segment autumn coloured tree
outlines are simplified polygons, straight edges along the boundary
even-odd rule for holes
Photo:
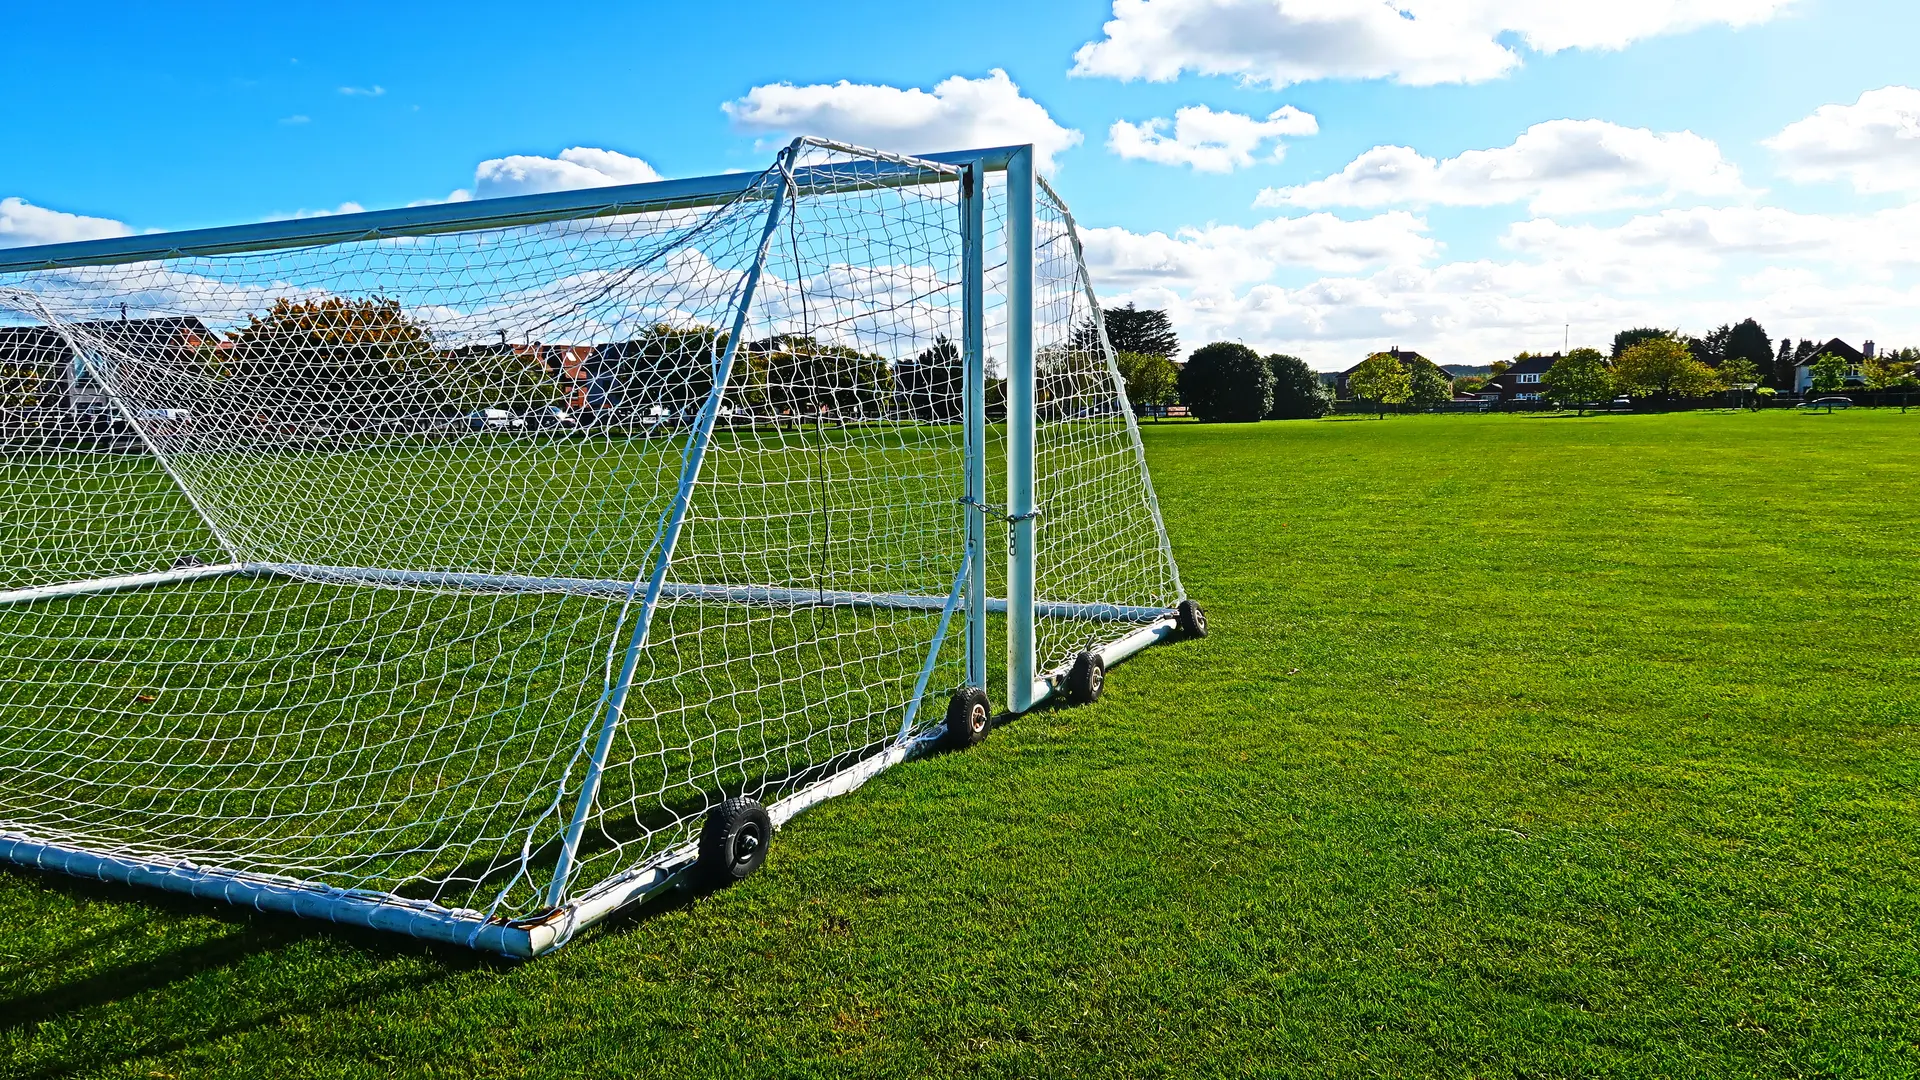
[[[1613,373],[1618,389],[1634,396],[1666,401],[1674,398],[1703,396],[1721,388],[1715,372],[1696,358],[1686,343],[1669,336],[1644,338],[1626,349],[1615,363]]]

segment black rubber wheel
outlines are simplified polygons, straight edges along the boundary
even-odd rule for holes
[[[942,746],[951,749],[969,748],[984,740],[990,727],[991,713],[989,701],[984,690],[976,687],[964,687],[954,693],[950,699],[946,717],[946,729],[941,741]]]
[[[772,823],[766,810],[758,801],[748,797],[734,797],[710,811],[704,823],[700,838],[695,875],[699,885],[707,890],[724,888],[752,874],[764,864],[773,834]]]
[[[1078,655],[1067,679],[1067,687],[1070,698],[1078,703],[1091,703],[1098,700],[1104,687],[1105,669],[1104,661],[1097,651],[1084,651]]]
[[[1207,636],[1207,623],[1204,611],[1193,601],[1189,599],[1180,601],[1176,610],[1176,617],[1179,630],[1188,637],[1201,638]]]

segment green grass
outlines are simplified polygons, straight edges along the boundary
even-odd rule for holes
[[[1920,763],[1920,604],[1918,416],[1854,414],[1415,418],[1227,427],[1147,425],[1148,452],[1189,589],[1209,607],[1213,636],[1149,651],[1117,672],[1098,706],[1044,710],[1003,727],[978,750],[912,763],[811,812],[782,834],[767,870],[727,893],[618,920],[545,959],[517,966],[401,940],[26,872],[0,872],[0,1045],[7,1074],[28,1076],[1183,1075],[1914,1075],[1920,1068]]]

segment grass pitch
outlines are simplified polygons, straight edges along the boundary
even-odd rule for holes
[[[766,871],[728,893],[628,916],[543,960],[517,966],[392,938],[29,873],[0,870],[0,1069],[13,1076],[351,1075],[1904,1075],[1920,1057],[1920,950],[1913,927],[1920,907],[1920,635],[1918,415],[1749,415],[1404,418],[1226,427],[1147,425],[1148,450],[1188,587],[1210,609],[1213,637],[1150,650],[1115,673],[1098,706],[1044,710],[1006,725],[976,751],[914,763],[811,812],[782,834]]]

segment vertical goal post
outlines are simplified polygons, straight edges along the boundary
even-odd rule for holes
[[[952,737],[960,713],[926,704],[934,693],[982,707],[1000,661],[1008,711],[1098,696],[1105,667],[1205,622],[1184,592],[1072,218],[1023,145],[906,157],[802,137],[762,171],[0,251],[0,613],[0,860],[530,957],[556,947],[607,914],[694,878],[714,885],[757,868],[773,827]]]

